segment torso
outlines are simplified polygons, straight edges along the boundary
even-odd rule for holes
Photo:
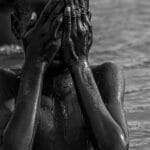
[[[53,79],[53,88],[52,95],[51,95],[49,100],[45,101],[45,103],[41,103],[40,120],[35,140],[36,150],[38,149],[47,150],[78,150],[76,149],[83,150],[87,150],[87,141],[86,128],[83,119],[81,111],[78,103],[77,98],[73,84],[71,77],[69,74],[65,74],[62,76],[58,76]],[[44,148],[41,146],[44,145]],[[51,103],[46,103],[49,102]],[[47,104],[49,105],[44,105]]]
[[[87,131],[79,105],[71,76],[67,73],[68,74],[61,75],[53,78],[53,83],[52,90],[49,92],[51,93],[49,97],[45,97],[43,96],[41,104],[41,107],[38,114],[38,126],[37,131],[35,136],[33,149],[40,150],[89,150],[88,145],[88,138]]]

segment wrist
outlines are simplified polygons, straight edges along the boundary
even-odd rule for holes
[[[26,48],[25,53],[26,51],[25,56],[25,62],[29,63],[30,65],[30,63],[33,64],[39,64],[44,62],[44,59],[43,61],[40,53],[40,52],[42,48],[40,45],[36,44],[36,46],[32,45],[30,45],[27,47]]]
[[[78,60],[73,62],[69,67],[69,70],[72,71],[79,69],[86,68],[90,67],[89,66],[88,59],[84,57],[83,57],[79,59]]]
[[[23,68],[24,72],[29,72],[35,74],[39,74],[43,73],[44,74],[46,70],[47,66],[47,63],[38,61],[25,61],[24,67]]]

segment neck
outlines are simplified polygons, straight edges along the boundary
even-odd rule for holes
[[[10,12],[0,12],[0,46],[8,44],[16,44],[16,40],[13,34],[12,35],[11,27]]]

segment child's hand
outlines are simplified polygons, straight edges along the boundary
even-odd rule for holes
[[[25,33],[22,38],[26,54],[26,60],[34,62],[38,62],[36,61],[50,63],[53,59],[58,51],[59,51],[61,44],[61,36],[62,32],[61,27],[63,20],[63,15],[60,13],[62,12],[64,7],[64,3],[63,0],[49,0],[48,4],[45,7],[38,20],[37,21],[37,17],[35,13],[33,13],[26,32]]]
[[[64,19],[65,25],[64,29],[62,46],[63,50],[64,61],[67,65],[68,66],[73,65],[73,63],[75,63],[81,60],[82,59],[88,59],[88,55],[90,47],[91,47],[92,36],[92,28],[91,24],[86,7],[85,8],[85,4],[82,0],[83,3],[82,8],[76,9],[75,8],[74,4],[71,0],[71,3],[66,7],[65,12]]]

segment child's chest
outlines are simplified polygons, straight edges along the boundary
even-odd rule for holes
[[[41,145],[42,143],[46,143],[44,145],[50,149],[55,150],[59,149],[60,146],[62,150],[63,150],[63,146],[65,150],[73,149],[79,149],[84,150],[87,145],[87,132],[80,107],[78,101],[74,87],[73,82],[70,76],[71,75],[67,75],[62,77],[62,76],[54,78],[53,85],[53,92],[51,97],[44,97],[44,100],[43,98],[41,103],[40,118],[40,122],[38,128],[37,134],[38,140],[40,137]],[[43,146],[42,149],[44,149]]]

